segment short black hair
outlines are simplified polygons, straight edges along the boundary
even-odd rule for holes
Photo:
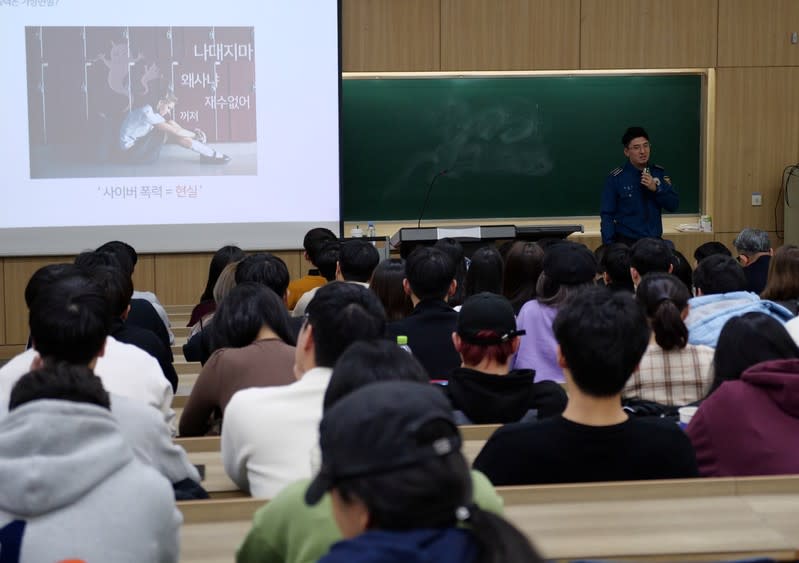
[[[630,273],[630,258],[631,250],[629,246],[623,243],[612,243],[605,246],[600,263],[610,279],[609,287],[613,289],[625,289],[634,292],[634,285]]]
[[[286,295],[290,279],[288,268],[282,259],[270,253],[259,253],[245,257],[238,265],[235,274],[236,285],[246,282],[253,282],[260,283],[271,289],[282,298]]]
[[[229,292],[218,306],[209,327],[213,349],[226,348],[239,348],[252,344],[262,327],[267,326],[287,344],[295,345],[295,339],[284,302],[275,292],[260,283],[252,282],[244,282],[237,285]]]
[[[332,367],[347,347],[354,342],[360,340],[368,340],[384,337],[386,325],[385,312],[382,305],[372,291],[358,284],[333,281],[319,288],[306,308],[306,321],[313,329],[312,335],[315,348],[315,361],[318,366]]]
[[[633,139],[641,137],[646,138],[649,142],[649,136],[647,132],[642,127],[638,126],[632,126],[627,129],[623,135],[621,139],[622,145],[626,148]]]
[[[46,265],[40,268],[32,275],[27,284],[24,292],[24,296],[27,307],[30,308],[32,303],[44,287],[57,280],[72,275],[80,274],[79,268],[73,264],[63,263]]]
[[[368,282],[374,269],[380,261],[380,257],[376,248],[368,241],[355,239],[342,242],[339,251],[339,267],[343,278],[347,281]]]
[[[632,295],[626,292],[613,292],[603,287],[589,287],[580,291],[561,307],[553,323],[553,331],[576,386],[586,394],[598,397],[610,397],[620,393],[641,359],[649,342],[650,331],[645,314]]]
[[[118,269],[122,271],[126,271],[122,264],[114,253],[103,251],[84,251],[75,257],[74,264],[86,272],[90,272],[94,269],[100,267],[109,267]]]
[[[503,259],[498,249],[492,244],[478,248],[472,255],[470,266],[466,273],[464,283],[464,298],[483,292],[502,294],[504,264]]]
[[[434,247],[442,251],[448,255],[452,261],[455,269],[454,278],[457,282],[455,292],[449,297],[448,301],[453,307],[462,304],[464,298],[466,267],[465,252],[463,246],[457,239],[450,237],[444,237],[435,242]]]
[[[693,284],[696,289],[701,291],[703,295],[720,294],[739,291],[746,291],[748,287],[747,279],[742,267],[737,261],[730,256],[719,254],[714,254],[700,261],[693,273]]]
[[[732,255],[731,251],[722,243],[717,241],[710,241],[698,246],[694,252],[693,256],[697,263],[710,256],[716,254],[726,255],[731,257]]]
[[[368,384],[381,381],[400,380],[429,384],[429,376],[424,368],[415,357],[389,340],[379,339],[368,341],[357,341],[347,348],[335,364],[331,378],[324,396],[324,411],[329,408],[340,399],[352,392]]]
[[[28,373],[20,378],[15,384],[11,390],[8,407],[10,411],[24,404],[38,400],[51,399],[93,404],[110,410],[110,399],[100,379],[86,366],[72,364],[65,362],[47,362],[42,368]]]
[[[336,274],[336,268],[339,258],[340,244],[338,240],[330,240],[323,243],[323,244],[316,254],[314,264],[317,268],[322,276],[328,281],[334,281]]]
[[[321,250],[325,243],[338,240],[338,237],[329,229],[319,227],[321,228],[313,228],[306,233],[303,240],[303,246],[311,262],[318,267],[316,261],[317,253]]]
[[[123,268],[129,275],[133,274],[136,265],[138,261],[138,256],[136,250],[130,244],[120,241],[108,241],[96,249],[97,251],[104,252],[109,252],[115,255]]]
[[[447,254],[438,248],[420,246],[413,250],[406,260],[406,277],[413,293],[419,300],[432,299],[445,299],[456,273],[455,264]]]
[[[693,269],[685,256],[680,252],[675,249],[673,251],[673,263],[674,267],[672,272],[685,286],[691,292],[693,285]]]
[[[42,358],[79,364],[88,364],[99,354],[109,333],[111,319],[108,302],[104,292],[93,279],[84,274],[71,274],[42,287],[31,305],[29,316],[30,331],[34,346]]]
[[[114,318],[122,317],[130,304],[133,292],[132,278],[121,266],[115,255],[106,252],[96,251],[82,253],[76,257],[75,264],[98,284],[104,292],[109,306],[110,315]]]
[[[630,266],[638,271],[639,276],[643,276],[651,272],[663,272],[668,273],[673,264],[673,255],[671,246],[665,241],[661,239],[651,238],[644,238],[635,242],[631,248],[630,259]]]

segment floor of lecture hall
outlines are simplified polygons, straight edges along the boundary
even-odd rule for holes
[[[257,175],[257,143],[209,143],[209,146],[231,157],[231,161],[222,165],[202,164],[197,153],[176,145],[168,144],[163,147],[159,159],[155,163],[133,165],[127,164],[91,162],[89,158],[73,155],[74,151],[53,145],[33,147],[31,153],[31,178],[86,178],[91,177],[106,178],[115,178],[143,176],[148,178],[170,176],[208,176]]]

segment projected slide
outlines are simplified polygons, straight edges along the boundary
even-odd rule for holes
[[[143,176],[256,175],[257,169],[254,27],[86,27],[26,27],[26,48],[31,178],[49,178]],[[205,170],[212,164],[219,169]]]
[[[72,254],[111,239],[124,239],[142,252],[184,252],[213,250],[231,242],[250,249],[300,249],[304,231],[316,226],[340,229],[339,93],[340,89],[339,2],[311,0],[239,0],[233,4],[207,0],[138,0],[134,2],[101,0],[17,0],[0,2],[0,67],[3,71],[3,86],[0,90],[0,119],[6,136],[0,158],[0,255]]]

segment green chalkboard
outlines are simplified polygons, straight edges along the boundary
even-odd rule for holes
[[[436,181],[425,215],[425,219],[577,216],[598,214],[600,195],[607,173],[624,162],[620,137],[628,125],[641,125],[647,129],[652,145],[652,162],[665,167],[680,195],[680,213],[699,212],[701,144],[702,75],[614,75],[610,76],[560,76],[460,78],[344,79],[343,83],[342,132],[343,176],[342,213],[344,220],[416,220],[430,182],[440,170],[449,170]]]

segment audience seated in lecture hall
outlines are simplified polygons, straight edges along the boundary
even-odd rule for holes
[[[168,315],[165,309],[153,292],[137,291],[134,286],[134,290],[131,300],[131,311],[128,316],[134,324],[155,332],[167,348],[174,344],[175,338],[172,332]],[[132,246],[122,241],[109,241],[96,249],[100,252],[109,252],[115,255],[119,261],[124,271],[128,273],[132,279],[138,259],[138,254]],[[160,320],[160,325],[156,322],[154,312]]]
[[[689,330],[689,343],[694,344],[702,344],[715,347],[720,332],[727,321],[731,318],[749,312],[763,312],[783,323],[794,317],[791,311],[776,303],[761,298],[756,294],[746,291],[748,283],[742,268],[733,258],[720,254],[715,254],[703,259],[697,266],[694,272],[694,286],[696,296],[689,301],[689,313],[685,323]]]
[[[471,257],[469,267],[464,278],[464,299],[481,292],[502,293],[504,262],[498,249],[493,245],[486,245],[475,250]]]
[[[309,305],[296,345],[294,371],[297,381],[289,385],[245,389],[237,392],[228,403],[222,428],[221,449],[225,472],[239,487],[256,497],[271,498],[292,481],[311,476],[311,452],[318,437],[318,425],[322,415],[322,398],[328,385],[334,364],[347,347],[355,341],[382,337],[385,332],[385,315],[382,306],[372,292],[359,284],[335,281],[321,287]]]
[[[309,507],[303,500],[311,479],[302,479],[287,486],[255,514],[251,531],[237,551],[237,563],[300,563],[316,561],[326,553],[334,543],[343,538],[332,516],[330,494],[324,495],[319,503]],[[415,358],[389,341],[380,339],[352,343],[336,362],[324,399],[325,412],[350,393],[370,384],[382,381],[411,381],[427,383],[429,377]],[[471,473],[475,502],[482,508],[498,514],[502,514],[502,502],[485,476],[473,469]]]
[[[241,389],[289,384],[295,381],[293,370],[295,350],[295,341],[289,323],[289,318],[283,302],[273,291],[263,285],[253,282],[245,282],[236,286],[219,305],[210,329],[213,346],[216,350],[202,369],[193,387],[182,414],[179,427],[180,436],[200,436],[212,430],[222,418],[226,407],[232,396]]]
[[[334,278],[334,271],[322,272],[323,268],[318,263],[319,253],[328,242],[338,244],[338,238],[330,229],[318,227],[310,230],[306,233],[303,239],[304,259],[313,267],[308,270],[307,274],[298,279],[290,281],[287,303],[288,310],[293,310],[304,293],[316,287],[323,285]]]
[[[0,521],[3,525],[2,554],[4,561],[31,563],[69,560],[136,562],[140,561],[177,562],[179,554],[179,529],[182,519],[175,505],[172,491],[167,479],[137,458],[111,412],[109,397],[101,382],[88,367],[60,363],[48,364],[20,378],[11,391],[8,414],[0,422],[0,479],[4,485],[0,499]]]
[[[675,275],[657,272],[644,275],[637,288],[636,298],[646,312],[652,336],[640,363],[624,387],[623,396],[670,406],[682,406],[700,400],[711,383],[714,350],[708,346],[688,344],[688,330],[683,321],[688,313],[689,290]]]
[[[445,390],[455,410],[455,419],[458,424],[493,424],[542,419],[562,412],[566,404],[566,395],[560,385],[552,381],[534,382],[535,372],[530,369],[510,370],[511,358],[519,346],[520,336],[524,331],[517,330],[512,306],[507,299],[494,293],[484,292],[468,297],[464,303],[458,317],[456,329],[452,336],[454,345],[462,360],[462,365],[451,372]]]
[[[73,264],[44,266],[34,274],[26,288],[26,296],[31,299],[29,325],[36,348],[27,350],[10,361],[0,371],[0,417],[6,409],[12,387],[25,373],[46,363],[68,362],[94,369],[109,392],[112,414],[127,442],[140,460],[156,469],[172,483],[176,498],[206,498],[208,494],[198,485],[200,477],[182,449],[172,442],[172,433],[162,413],[149,404],[147,371],[134,361],[137,354],[151,361],[156,372],[152,376],[170,391],[153,358],[132,346],[119,343],[109,336],[110,323],[109,304],[101,287]],[[129,348],[133,355],[120,354],[119,349]]]
[[[259,253],[245,257],[236,267],[235,274],[235,284],[250,282],[260,283],[273,291],[285,302],[289,280],[288,268],[282,259],[270,253]],[[190,338],[183,348],[184,356],[187,361],[199,361],[204,365],[208,360],[214,349],[210,330],[202,330]],[[294,323],[291,328],[295,338],[299,327],[299,323]]]
[[[455,329],[458,314],[448,303],[449,296],[454,292],[457,285],[454,264],[448,255],[437,248],[420,246],[413,250],[406,260],[406,271],[403,285],[405,292],[409,294],[414,307],[413,311],[406,318],[389,323],[387,331],[391,339],[395,341],[397,336],[406,335],[412,352],[424,367],[432,379],[445,379],[451,371],[460,365],[460,358],[453,345],[451,335]]]
[[[239,263],[237,260],[229,263],[223,268],[216,281],[213,288],[213,297],[215,304],[220,304],[228,293],[236,286],[235,273]],[[193,325],[189,333],[188,341],[200,333],[211,325],[216,309],[200,318],[198,322]]]
[[[642,277],[648,273],[655,272],[671,273],[674,267],[673,250],[673,245],[669,242],[660,239],[648,238],[644,238],[635,242],[632,246],[630,252],[630,276],[633,282],[634,287],[637,287]]]
[[[634,293],[635,287],[631,276],[630,259],[631,250],[629,246],[623,243],[613,243],[605,245],[600,259],[600,268],[603,272],[602,277],[604,284],[613,291],[626,291]]]
[[[409,315],[414,308],[410,296],[404,291],[403,282],[405,275],[405,260],[401,258],[390,258],[381,261],[374,270],[369,283],[370,290],[374,292],[383,305],[389,322],[402,319]]]
[[[465,252],[461,243],[456,239],[449,237],[445,237],[436,241],[434,247],[442,251],[449,256],[455,266],[455,279],[457,283],[453,292],[448,298],[448,302],[453,308],[461,305],[464,298],[465,282],[465,275],[470,263],[469,259],[465,257]]]
[[[536,563],[542,561],[523,534],[500,516],[481,508],[475,501],[472,475],[460,450],[462,441],[446,399],[435,388],[423,383],[399,381],[376,382],[355,391],[327,410],[320,426],[321,467],[305,493],[305,502],[314,506],[329,492],[332,511],[344,540],[333,544],[320,563],[364,561],[407,562],[498,563],[504,561],[522,561]]]
[[[799,348],[780,322],[762,313],[753,312],[729,319],[719,336],[715,359],[715,377],[707,396],[693,417],[686,431],[695,449],[700,472],[704,476],[736,476],[799,473],[799,449],[795,448],[799,428]]]
[[[325,244],[318,254],[317,260],[321,263],[326,262],[336,248],[338,257],[335,267],[335,280],[358,284],[367,287],[374,270],[380,261],[380,256],[376,248],[368,241],[357,239],[353,239],[342,242],[335,247],[329,245],[335,244],[329,242]],[[308,304],[313,298],[319,287],[315,287],[305,292],[296,304],[291,314],[295,317],[303,317]]]
[[[187,326],[191,327],[200,322],[201,319],[214,312],[219,302],[216,298],[214,291],[215,286],[222,272],[228,264],[242,260],[245,256],[244,252],[237,246],[227,245],[216,251],[210,262],[208,276],[205,288],[200,298],[200,302],[193,307]]]
[[[576,292],[584,287],[593,285],[597,266],[594,254],[583,245],[569,241],[560,241],[548,245],[545,251],[542,272],[538,279],[536,291],[536,299],[528,302],[521,308],[517,318],[517,327],[527,332],[521,339],[520,347],[514,358],[513,369],[535,369],[537,381],[550,380],[558,382],[564,382],[564,374],[557,360],[556,353],[557,344],[552,329],[552,323],[560,307]]]
[[[135,346],[118,341],[109,335],[105,340],[104,354],[98,358],[94,368],[95,372],[102,380],[106,390],[113,394],[121,395],[154,407],[160,411],[167,422],[173,422],[174,412],[171,408],[173,393],[171,385],[166,379],[157,361],[150,355]],[[76,277],[88,278],[87,274],[72,264],[52,264],[41,268],[33,274],[25,289],[25,300],[32,312],[34,302],[42,295],[46,295],[46,288],[63,277]],[[0,407],[4,402],[17,379],[29,371],[31,364],[38,354],[37,348],[41,343],[34,342],[33,347],[17,355],[0,368]],[[103,293],[105,312],[111,309]],[[31,333],[35,335],[35,330],[31,326]],[[110,323],[110,316],[106,321]]]
[[[553,327],[558,346],[557,357],[566,379],[568,390],[568,402],[564,414],[536,422],[504,425],[491,436],[474,462],[474,468],[484,472],[495,486],[506,485],[680,478],[697,476],[696,460],[689,440],[674,422],[666,419],[630,417],[621,407],[621,392],[628,378],[639,362],[649,342],[649,330],[645,315],[632,296],[624,292],[612,292],[606,288],[583,288],[559,311]]]

